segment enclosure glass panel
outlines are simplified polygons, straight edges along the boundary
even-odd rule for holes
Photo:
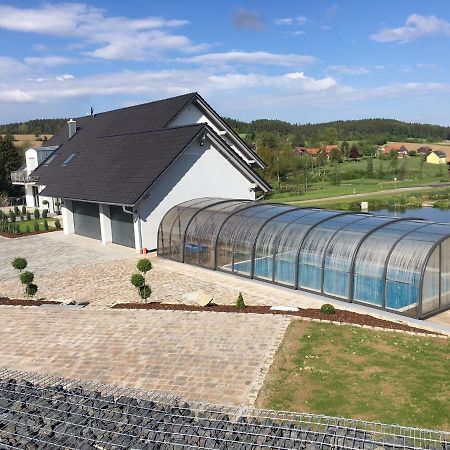
[[[217,240],[217,267],[222,269],[231,271],[233,268],[233,257],[234,251],[239,252],[243,245],[243,240],[245,237],[245,227],[261,227],[266,219],[271,214],[269,211],[274,209],[277,205],[265,204],[259,204],[255,203],[250,207],[239,212],[231,216],[225,222],[219,233]]]
[[[324,255],[328,244],[337,231],[351,223],[363,220],[368,216],[361,214],[347,214],[331,218],[323,222],[312,229],[307,235],[301,247],[300,254],[298,271],[299,275],[299,287],[320,291],[322,278],[322,266],[324,259]],[[342,283],[339,284],[342,290]]]
[[[384,276],[387,256],[397,241],[402,237],[425,225],[426,221],[406,221],[394,222],[383,227],[375,231],[363,240],[355,257],[354,276],[354,289],[353,298],[358,301],[382,306],[385,287]]]
[[[179,213],[175,219],[170,234],[170,250],[171,258],[177,261],[181,261],[183,257],[183,241],[188,223],[195,214],[197,214],[200,209],[216,203],[220,201],[220,199],[204,199],[200,202],[188,207],[184,207]]]
[[[186,232],[186,246],[190,244],[199,249],[198,260],[193,252],[189,251],[190,262],[197,263],[203,266],[211,268],[215,268],[214,264],[215,254],[215,245],[218,231],[227,218],[235,212],[247,207],[252,202],[238,201],[230,201],[230,203],[224,204],[217,204],[199,212],[193,219]]]
[[[286,285],[295,286],[297,266],[297,257],[299,249],[304,237],[310,229],[322,221],[342,214],[342,212],[322,210],[317,210],[316,212],[304,216],[285,227],[281,233],[275,253],[275,281]]]
[[[441,299],[440,308],[450,306],[450,238],[441,243]]]
[[[433,252],[427,264],[426,269],[424,274],[421,312],[423,315],[439,308],[440,276],[439,278],[440,254],[440,245],[433,250]]]
[[[273,280],[274,257],[276,249],[285,228],[291,223],[304,216],[317,212],[317,209],[312,209],[306,208],[304,209],[296,209],[281,215],[274,218],[264,225],[258,236],[255,249],[255,256],[254,277],[269,280]]]
[[[328,294],[348,298],[350,294],[350,271],[354,254],[359,244],[370,231],[386,224],[390,223],[395,219],[368,215],[362,220],[354,222],[346,226],[335,234],[328,244],[325,256],[323,291]]]
[[[265,223],[269,223],[273,217],[278,218],[295,209],[293,206],[283,206],[281,205],[257,214],[246,221],[243,227],[241,227],[239,234],[235,241],[234,249],[233,268],[236,272],[246,275],[251,275],[252,256],[256,243],[256,239]],[[260,258],[258,258],[258,265],[265,264],[267,263]]]
[[[184,261],[189,263],[196,264],[212,268],[214,263],[213,258],[214,253],[210,243],[210,236],[214,231],[224,220],[230,213],[243,205],[243,201],[227,200],[210,206],[196,214],[192,219],[187,228],[185,236],[185,250]]]
[[[209,198],[202,198],[188,201],[176,206],[168,211],[163,218],[160,224],[158,232],[158,253],[160,256],[164,256],[178,260],[181,258],[181,254],[179,246],[174,246],[172,249],[171,242],[171,233],[176,223],[179,216],[186,211],[211,199]],[[193,211],[197,211],[197,209],[193,209]]]

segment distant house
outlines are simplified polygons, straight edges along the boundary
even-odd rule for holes
[[[100,240],[104,245],[110,242],[139,249],[156,249],[158,228],[163,216],[178,203],[191,201],[198,206],[200,196],[209,198],[201,201],[206,206],[217,198],[239,198],[255,200],[258,193],[270,192],[271,188],[255,170],[265,168],[265,164],[226,123],[198,93],[190,93],[185,95],[83,117],[71,120],[46,143],[47,147],[27,151],[27,164],[22,170],[11,175],[14,182],[23,184],[27,192],[27,203],[41,206],[45,198],[61,198],[64,234],[77,234]],[[181,228],[174,231],[173,240]]]
[[[423,146],[419,148],[418,148],[416,152],[418,156],[427,156],[432,152],[432,148],[427,146]]]
[[[393,151],[397,151],[398,156],[402,158],[402,157],[406,157],[409,156],[409,152],[407,148],[404,145],[400,144],[389,144],[391,145],[386,145],[383,150],[386,155],[390,154]]]
[[[438,150],[435,150],[430,153],[427,157],[426,161],[427,163],[436,164],[447,164],[446,154],[442,151]]]
[[[331,151],[335,150],[339,150],[339,146],[337,145],[327,145],[322,148],[326,151],[327,154],[331,153]]]
[[[308,154],[307,149],[306,147],[295,147],[294,150],[295,155],[304,156]]]

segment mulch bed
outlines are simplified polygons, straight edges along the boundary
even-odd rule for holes
[[[61,304],[61,302],[55,301],[48,301],[40,299],[34,300],[15,299],[11,299],[7,297],[0,297],[0,305],[15,306],[40,306],[46,304]]]
[[[318,309],[309,308],[301,309],[297,312],[283,311],[272,311],[269,306],[247,306],[242,310],[233,305],[210,305],[205,307],[192,305],[178,304],[144,303],[119,303],[112,306],[113,309],[133,309],[156,310],[195,311],[221,312],[238,313],[272,314],[296,316],[345,323],[400,330],[435,335],[439,333],[377,318],[369,315],[357,313],[350,311],[336,309],[335,314],[327,314]]]

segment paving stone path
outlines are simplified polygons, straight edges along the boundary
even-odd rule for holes
[[[85,310],[68,310],[69,307],[37,308],[2,307],[0,313],[0,353],[1,367],[138,388],[150,391],[172,392],[191,400],[196,400],[233,405],[253,404],[289,321],[286,317],[201,312]]]

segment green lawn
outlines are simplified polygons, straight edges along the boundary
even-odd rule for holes
[[[31,220],[18,221],[15,223],[19,224],[19,228],[20,232],[24,233],[27,232],[27,227],[29,227],[29,231],[31,232],[35,231],[34,226],[34,222],[39,222],[39,228],[40,230],[44,230],[44,220],[46,219],[33,219]],[[56,228],[54,224],[55,220],[51,218],[47,218],[47,221],[49,226],[49,230],[53,230]]]
[[[448,430],[450,425],[450,345],[449,340],[373,330],[347,326],[298,321],[294,321],[290,326],[280,347],[258,398],[258,406],[278,410],[289,410],[362,419],[411,426]]]
[[[399,180],[397,174],[397,182],[394,181],[394,175],[389,175],[390,168],[388,159],[383,161],[383,165],[386,178],[382,179],[372,178],[366,178],[364,174],[367,166],[367,161],[363,160],[354,162],[349,160],[339,164],[339,169],[342,179],[341,184],[337,185],[332,185],[327,181],[318,181],[310,183],[308,190],[300,195],[296,192],[277,191],[269,197],[270,201],[298,201],[344,195],[375,192],[390,189],[409,187],[450,182],[450,178],[447,173],[447,168],[436,165],[425,163],[423,165],[421,178],[419,174],[420,158],[416,157],[407,158],[408,172],[404,180]],[[290,186],[289,178],[280,185],[296,190],[294,186]],[[374,170],[376,172],[381,160],[375,158],[374,163]],[[326,172],[332,172],[332,166],[328,163],[325,167]],[[403,160],[399,159],[399,167],[403,164]],[[275,187],[277,183],[272,180],[272,185]],[[355,175],[354,179],[351,175]]]

